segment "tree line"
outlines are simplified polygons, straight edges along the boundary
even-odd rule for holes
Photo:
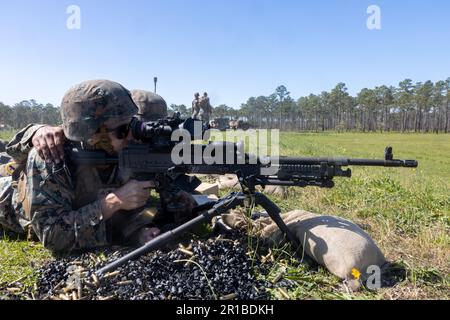
[[[213,117],[226,117],[248,121],[254,128],[262,128],[301,131],[325,131],[329,130],[344,131],[361,131],[366,132],[383,131],[448,133],[450,129],[450,76],[447,80],[434,82],[430,81],[413,83],[412,79],[407,79],[399,83],[398,87],[382,85],[371,89],[364,88],[355,96],[350,95],[345,83],[338,83],[332,90],[293,99],[286,87],[282,85],[276,88],[275,92],[267,96],[251,97],[237,109],[231,108],[226,105],[219,105],[213,108]],[[12,106],[6,105],[0,102],[0,127],[6,129],[15,129],[22,128],[31,123],[43,123],[53,125],[61,124],[60,109],[50,104],[41,104],[33,100],[25,100]],[[178,105],[172,104],[169,109],[173,112],[180,112],[182,117],[190,117],[192,110],[184,105]]]
[[[266,96],[251,97],[236,110],[225,105],[220,105],[214,108],[213,117],[223,117],[240,118],[247,121],[256,128],[276,128],[284,130],[313,131],[324,131],[328,130],[345,131],[360,131],[367,132],[382,131],[417,132],[449,132],[450,126],[450,77],[444,81],[434,83],[430,81],[413,83],[412,79],[407,79],[399,83],[398,87],[382,85],[371,89],[364,88],[355,97],[350,95],[345,83],[339,83],[330,91],[324,91],[319,94],[312,94],[294,100],[285,86],[279,86],[272,95]]]
[[[0,102],[0,124],[2,129],[17,129],[25,127],[31,123],[40,123],[52,125],[57,125],[61,124],[60,109],[50,104],[45,104],[45,105],[38,103],[34,100],[25,100],[12,106],[6,105]]]

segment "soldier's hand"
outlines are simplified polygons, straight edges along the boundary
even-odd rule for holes
[[[45,160],[48,163],[58,163],[64,159],[64,146],[65,138],[63,130],[61,127],[44,126],[37,130],[32,139],[32,144],[36,149],[41,158]]]
[[[183,204],[186,212],[191,212],[195,206],[196,203],[192,195],[184,191],[179,191],[181,192],[178,192],[175,198],[178,202]]]
[[[164,199],[164,201],[166,204],[166,210],[173,215],[174,221],[176,223],[182,223],[192,218],[192,211],[196,204],[195,200],[192,195],[182,190],[175,193]]]
[[[138,236],[138,240],[140,245],[143,245],[157,237],[161,232],[160,231],[158,228],[153,227],[151,228],[145,228],[141,229]]]
[[[150,189],[155,187],[154,182],[152,181],[141,181],[131,180],[120,188],[113,192],[116,196],[119,202],[120,209],[125,210],[131,210],[139,208],[144,206],[147,202],[150,196]]]

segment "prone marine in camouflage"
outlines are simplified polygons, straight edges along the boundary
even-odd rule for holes
[[[140,90],[132,90],[131,95],[134,102],[137,106],[139,110],[137,115],[140,120],[146,122],[151,121],[155,121],[167,117],[168,114],[167,109],[167,103],[162,97],[157,94],[148,91]]]
[[[0,196],[0,223],[5,227],[19,233],[27,233],[36,235],[46,247],[55,252],[92,248],[107,245],[113,242],[136,241],[135,235],[152,221],[144,212],[124,210],[115,211],[109,219],[105,219],[105,196],[109,195],[128,182],[129,176],[114,165],[99,169],[89,166],[75,166],[70,164],[70,159],[59,164],[47,163],[40,157],[36,149],[31,149],[30,140],[37,128],[29,126],[18,133],[11,142],[7,151],[21,166],[14,173],[13,177],[0,178],[0,182],[3,186]],[[63,98],[61,109],[64,133],[68,139],[75,143],[79,143],[88,148],[102,148],[101,144],[95,144],[90,139],[95,135],[105,136],[114,130],[104,132],[105,128],[123,127],[137,113],[138,109],[132,100],[129,91],[117,83],[105,80],[97,80],[84,82],[70,89]],[[27,160],[24,164],[24,155],[29,151]],[[104,151],[114,152],[112,147]]]

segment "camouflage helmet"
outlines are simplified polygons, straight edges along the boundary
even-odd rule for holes
[[[162,118],[167,117],[167,105],[165,101],[162,97],[157,94],[148,91],[140,90],[132,90],[131,93],[132,98],[135,104],[138,106],[139,110],[138,114],[142,121],[153,121],[158,120]]]
[[[92,80],[83,82],[74,86],[66,92],[62,100],[61,109],[61,114],[65,136],[69,139],[75,141],[85,141],[93,136],[102,124],[112,127],[135,115],[139,109],[134,103],[128,90],[118,83],[107,80]]]

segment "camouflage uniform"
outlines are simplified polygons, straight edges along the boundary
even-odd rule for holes
[[[194,119],[199,119],[200,106],[200,102],[199,95],[197,94],[195,94],[195,98],[192,102],[192,116],[190,116]]]
[[[148,91],[140,90],[132,90],[131,93],[134,103],[138,106],[139,110],[138,115],[141,121],[155,121],[167,117],[167,105],[164,99],[160,96],[154,93]]]
[[[199,119],[207,123],[209,123],[210,118],[212,111],[212,107],[211,107],[209,98],[206,94],[200,99],[199,106],[200,106]]]
[[[29,152],[33,147],[32,143],[32,139],[35,133],[41,128],[45,126],[41,124],[31,124],[26,127],[17,133],[7,145],[6,148],[7,155],[14,159],[18,164],[23,164],[26,162]]]
[[[6,146],[8,143],[8,141],[2,140],[0,138],[0,152],[5,152],[6,150]]]
[[[26,161],[28,153],[32,148],[32,144],[31,142],[32,138],[38,129],[44,126],[31,124],[15,135],[15,136],[6,147],[7,153],[0,153],[0,160],[1,163],[0,168],[0,224],[5,228],[20,234],[24,233],[24,230],[21,226],[12,206],[13,190],[13,185],[17,185],[17,179],[13,179],[11,175],[5,171],[5,165],[14,159],[18,166],[23,167]]]
[[[0,177],[6,177],[11,175],[8,171],[8,165],[13,159],[5,152],[0,152]]]
[[[58,165],[47,164],[39,155],[35,149],[31,149],[31,138],[35,131],[33,126],[29,126],[18,133],[10,143],[7,151],[18,163],[23,164],[29,150],[26,165],[17,170],[12,177],[0,178],[0,183],[3,187],[0,196],[0,224],[18,233],[30,233],[37,236],[44,246],[55,252],[98,247],[109,244],[114,240],[123,241],[135,231],[151,222],[143,212],[117,212],[108,222],[103,219],[101,201],[105,195],[127,182],[129,178],[115,166],[108,166],[101,169],[89,166],[72,166],[69,161]],[[74,141],[82,141],[96,132],[96,126],[103,122],[113,123],[136,113],[137,109],[126,89],[115,83],[104,81],[89,81],[72,88],[66,95],[67,101],[63,99],[62,114],[64,131],[67,138]],[[111,109],[111,104],[128,106],[127,110]],[[65,103],[70,103],[70,108],[64,108]],[[86,101],[86,96],[95,98]],[[82,128],[76,125],[82,121]]]

